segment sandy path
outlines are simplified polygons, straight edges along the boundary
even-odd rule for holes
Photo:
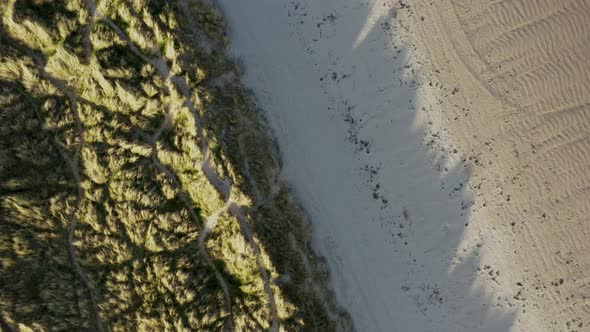
[[[359,331],[509,331],[517,318],[517,312],[507,304],[494,301],[497,296],[504,296],[499,264],[492,268],[481,263],[480,253],[484,251],[489,231],[473,222],[484,214],[475,208],[476,198],[470,188],[471,168],[448,136],[433,90],[421,74],[422,68],[416,59],[413,48],[398,38],[393,4],[374,1],[357,2],[352,0],[298,1],[279,1],[261,0],[246,2],[219,0],[218,4],[228,22],[231,41],[230,50],[244,66],[244,83],[253,90],[257,105],[267,113],[282,151],[284,166],[282,175],[293,187],[296,196],[311,217],[315,248],[326,257],[331,273],[331,283],[338,300],[350,313]]]

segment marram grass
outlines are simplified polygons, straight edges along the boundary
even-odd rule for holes
[[[327,277],[323,264],[309,249],[309,228],[278,177],[279,167],[264,119],[251,109],[249,98],[240,84],[235,65],[224,57],[223,48],[227,43],[222,19],[211,8],[196,0],[173,1],[11,0],[0,3],[0,330],[29,331],[95,330],[99,331],[346,330],[351,328],[350,319],[335,305],[325,285]]]

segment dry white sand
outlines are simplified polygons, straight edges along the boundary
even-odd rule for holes
[[[324,0],[216,0],[230,26],[231,52],[239,59],[245,71],[243,79],[266,114],[280,146],[284,164],[282,176],[292,185],[294,194],[311,218],[315,249],[327,259],[336,300],[351,314],[358,331],[523,331],[566,330],[566,322],[580,331],[589,326],[590,289],[588,260],[581,253],[589,248],[588,223],[583,212],[588,212],[589,154],[583,147],[588,141],[588,95],[577,91],[567,78],[580,68],[538,67],[554,58],[528,60],[538,47],[553,45],[553,57],[564,60],[567,53],[541,37],[537,44],[529,40],[537,33],[523,17],[554,15],[531,7],[501,9],[498,15],[475,3],[464,2],[459,11],[451,1],[413,1],[409,7],[392,1]],[[556,118],[549,123],[533,114],[543,110],[540,106],[581,108],[547,116]],[[586,30],[574,26],[569,31],[577,36]],[[549,193],[562,178],[565,187]],[[565,306],[574,292],[576,305]],[[570,209],[552,203],[558,198]],[[517,112],[519,104],[529,113]],[[481,37],[498,38],[487,43]],[[494,27],[518,30],[511,33]],[[539,30],[549,30],[542,21]],[[528,146],[531,136],[537,146]]]

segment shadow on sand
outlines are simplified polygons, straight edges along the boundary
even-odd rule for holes
[[[223,0],[217,2],[227,19],[232,40],[231,51],[244,67],[243,79],[259,106],[266,111],[281,150],[284,167],[283,176],[292,187],[292,192],[307,212],[311,221],[315,248],[328,261],[333,289],[340,304],[349,311],[359,331],[509,331],[514,323],[516,311],[495,306],[498,301],[481,287],[482,282],[494,282],[500,273],[480,263],[479,250],[484,241],[474,246],[462,244],[470,219],[470,212],[475,199],[469,191],[470,172],[453,147],[444,146],[445,131],[441,126],[437,128],[440,106],[426,96],[419,80],[419,68],[410,59],[411,53],[396,35],[396,11],[404,9],[395,4],[347,1],[283,1],[279,4],[261,0],[246,4]],[[264,20],[256,20],[264,12]]]

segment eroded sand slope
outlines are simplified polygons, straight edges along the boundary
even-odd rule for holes
[[[479,163],[474,163],[471,187],[477,194],[475,206],[489,211],[485,222],[491,241],[497,243],[492,252],[503,258],[510,267],[506,281],[511,280],[505,287],[515,293],[511,306],[522,309],[521,320],[533,314],[545,330],[568,331],[590,331],[590,177],[590,14],[590,2],[582,0],[558,1],[425,1],[417,0],[400,12],[405,30],[423,57],[426,75],[431,81],[450,86],[438,90],[439,101],[449,129],[465,154]],[[458,87],[456,94],[449,93],[452,87]]]

